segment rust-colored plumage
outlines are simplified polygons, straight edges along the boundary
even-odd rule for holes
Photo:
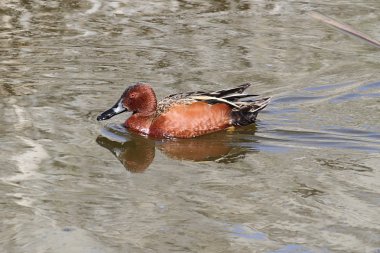
[[[133,111],[132,116],[126,120],[125,125],[128,129],[157,138],[190,138],[218,131],[233,126],[240,126],[250,124],[254,122],[259,111],[266,107],[270,98],[257,99],[253,99],[256,95],[243,94],[244,90],[250,86],[250,84],[244,84],[235,88],[210,92],[201,91],[175,94],[166,97],[157,103],[156,97],[152,88],[148,84],[138,83],[137,84],[126,89],[126,90],[116,104],[110,109],[98,116],[98,120],[104,120],[124,111]]]
[[[229,126],[231,121],[230,117],[231,109],[228,105],[220,103],[212,105],[204,102],[195,102],[188,105],[174,105],[167,112],[160,115],[152,122],[150,135],[156,137],[168,137],[189,138],[213,132],[223,129]]]

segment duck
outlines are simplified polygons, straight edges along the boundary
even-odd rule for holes
[[[124,122],[124,126],[129,130],[154,138],[192,138],[236,127],[246,126],[255,123],[258,113],[268,105],[270,97],[257,99],[258,95],[246,94],[244,92],[251,84],[247,83],[231,88],[214,91],[195,91],[179,93],[169,95],[158,101],[151,85],[143,82],[138,82],[131,86],[127,87],[115,104],[109,109],[100,114],[97,118],[98,121],[107,120],[118,114],[125,112],[132,112],[132,115]]]

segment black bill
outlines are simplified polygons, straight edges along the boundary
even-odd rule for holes
[[[123,100],[121,99],[119,99],[119,100],[114,106],[102,113],[97,117],[97,120],[100,121],[109,119],[114,116],[123,112],[127,111],[127,107],[126,109],[123,104]]]

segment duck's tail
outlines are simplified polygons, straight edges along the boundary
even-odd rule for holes
[[[245,126],[254,123],[259,112],[267,106],[270,100],[269,96],[265,98],[253,101],[241,101],[241,103],[237,102],[238,104],[242,104],[240,108],[234,108],[232,111],[232,125],[237,126]]]

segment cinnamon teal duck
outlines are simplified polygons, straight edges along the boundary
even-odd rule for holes
[[[167,96],[158,103],[155,93],[150,85],[146,83],[139,82],[134,85],[127,88],[114,106],[102,113],[97,117],[97,121],[106,120],[116,115],[128,111],[133,113],[125,122],[124,126],[129,129],[145,135],[157,138],[190,138],[211,133],[229,128],[230,127],[245,126],[254,123],[259,112],[267,106],[270,99],[269,97],[257,99],[257,95],[246,94],[242,93],[252,84],[248,83],[232,88],[209,92],[207,91],[199,91],[174,94]]]

